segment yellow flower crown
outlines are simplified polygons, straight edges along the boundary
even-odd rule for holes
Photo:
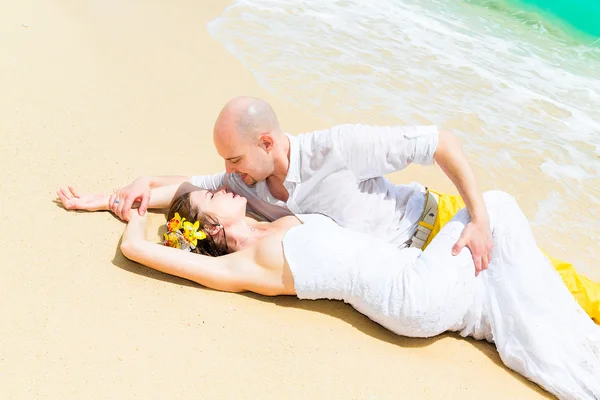
[[[193,250],[197,245],[197,240],[203,240],[207,237],[205,232],[201,230],[199,232],[200,224],[198,220],[193,224],[180,216],[179,213],[175,213],[175,216],[170,220],[167,223],[168,232],[164,234],[164,240],[163,244],[167,246],[184,250]]]

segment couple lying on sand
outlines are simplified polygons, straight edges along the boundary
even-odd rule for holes
[[[185,278],[214,289],[233,292],[250,291],[265,295],[295,295],[302,299],[340,299],[397,334],[414,337],[430,337],[449,330],[495,343],[503,363],[562,399],[600,399],[600,328],[593,320],[600,322],[600,286],[577,274],[571,265],[548,257],[538,248],[527,221],[515,200],[508,194],[496,191],[479,194],[472,171],[452,133],[432,127],[376,127],[360,125],[343,125],[295,137],[284,134],[271,107],[260,99],[241,97],[228,102],[215,123],[214,141],[219,154],[225,159],[227,172],[210,176],[182,177],[142,177],[112,195],[81,195],[71,187],[57,191],[66,209],[109,210],[127,222],[120,249],[127,258],[160,271]],[[428,165],[436,161],[456,186],[461,197],[436,193],[418,184],[395,186],[382,176],[404,168],[412,162]],[[163,245],[144,240],[147,208],[168,208],[168,228]]]

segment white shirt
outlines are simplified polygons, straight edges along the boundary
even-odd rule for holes
[[[259,219],[273,221],[285,215],[319,213],[329,216],[341,226],[374,235],[400,247],[406,246],[414,234],[425,204],[425,188],[417,183],[396,186],[382,176],[400,170],[412,163],[431,165],[438,142],[439,132],[436,126],[407,127],[403,126],[374,126],[345,124],[328,129],[294,136],[288,135],[290,142],[290,165],[284,184],[289,194],[288,202],[283,202],[273,197],[265,181],[259,182],[253,187],[248,187],[238,175],[225,173],[192,177],[192,184],[205,189],[217,189],[224,186],[233,192],[248,199],[248,213]]]

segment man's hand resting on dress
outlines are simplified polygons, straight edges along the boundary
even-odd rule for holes
[[[493,246],[493,241],[489,221],[486,220],[482,221],[473,221],[468,223],[464,229],[459,239],[452,249],[452,255],[458,255],[465,246],[470,249],[473,259],[477,276],[481,271],[486,270],[491,259],[491,255]]]

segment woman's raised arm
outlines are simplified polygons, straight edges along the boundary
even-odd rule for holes
[[[247,278],[241,272],[240,264],[248,263],[239,252],[219,257],[210,257],[188,252],[147,241],[144,236],[146,221],[146,216],[141,216],[133,209],[130,213],[130,221],[125,229],[120,247],[124,256],[131,260],[156,270],[193,281],[207,287],[217,290],[231,292],[242,292],[247,291]]]

